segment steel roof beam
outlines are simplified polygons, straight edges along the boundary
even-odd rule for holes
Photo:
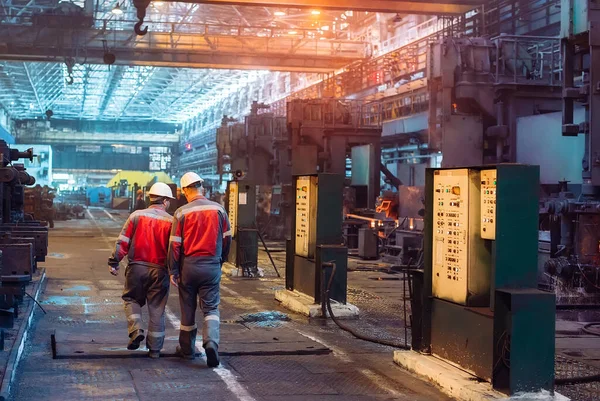
[[[26,63],[23,63],[23,67],[26,73],[29,82],[36,99],[39,108],[42,114],[46,112],[45,111],[44,107],[41,102],[37,89],[37,88],[33,81],[30,73]]]
[[[489,1],[487,0],[421,0],[417,1],[379,0],[268,0],[177,0],[177,2],[220,5],[251,6],[297,8],[300,9],[313,8],[327,10],[346,10],[411,14],[443,15],[462,14],[467,12]]]
[[[54,29],[20,25],[21,26],[0,27],[0,60],[19,61],[63,61],[64,57],[70,57],[77,52],[86,52],[86,63],[103,64],[104,50],[102,40],[103,34],[113,42],[110,52],[116,55],[116,65],[229,69],[262,70],[300,72],[329,72],[343,67],[355,61],[364,59],[368,43],[344,40],[321,40],[304,35],[288,36],[280,30],[276,32],[278,36],[252,36],[250,31],[237,35],[214,34],[204,35],[182,33],[150,32],[141,40],[127,30],[103,31],[94,29],[78,30]],[[205,41],[205,37],[210,39],[210,44]]]
[[[350,59],[342,57],[319,57],[309,58],[304,54],[281,55],[262,54],[248,55],[198,53],[184,51],[164,52],[145,50],[136,50],[125,49],[111,51],[117,57],[116,65],[193,68],[284,71],[289,72],[326,73],[341,68],[358,59]],[[0,60],[15,61],[61,62],[61,58],[72,54],[70,50],[60,49],[34,48],[9,45],[4,53],[0,53]],[[90,49],[87,54],[87,64],[103,64],[103,57],[104,53],[102,50]]]

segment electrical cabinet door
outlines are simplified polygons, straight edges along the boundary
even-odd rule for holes
[[[433,227],[434,231],[433,252],[433,293],[435,297],[459,303],[465,303],[467,294],[468,240],[469,234],[468,229],[469,221],[468,217],[469,199],[469,172],[466,168],[458,170],[439,170],[434,176],[434,192]]]
[[[443,169],[434,172],[433,192],[433,266],[432,289],[434,297],[463,305],[476,306],[483,306],[489,303],[490,269],[489,254],[480,235],[480,171],[465,169]]]
[[[314,258],[316,229],[316,206],[317,176],[303,176],[297,178],[296,185],[296,216],[295,251],[296,255],[308,258]]]
[[[496,236],[496,187],[497,173],[495,169],[493,170],[481,170],[481,206],[480,204],[481,211],[481,238],[491,240],[495,240]]]
[[[237,225],[238,203],[238,182],[234,181],[228,182],[228,215],[230,222],[232,234],[233,237],[236,237],[237,233]]]

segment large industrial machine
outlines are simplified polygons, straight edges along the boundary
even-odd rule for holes
[[[385,232],[382,250],[384,259],[395,265],[415,263],[414,249],[420,247],[419,240],[423,226],[423,188],[425,184],[425,168],[430,167],[448,167],[510,162],[517,162],[517,119],[526,116],[560,110],[559,86],[560,48],[558,39],[547,37],[502,35],[492,38],[459,38],[451,36],[431,41],[427,47],[424,77],[399,85],[395,90],[397,96],[381,101],[384,116],[382,162],[388,170],[397,176],[401,183],[391,182],[393,191],[383,195],[383,205],[386,201],[395,209],[390,213],[388,205],[386,215],[397,216],[398,227],[393,233]]]
[[[591,0],[561,1],[562,87],[562,135],[568,139],[566,146],[584,141],[581,148],[577,145],[578,160],[581,156],[581,178],[574,177],[580,184],[570,185],[564,174],[556,185],[545,187],[546,197],[540,211],[543,232],[540,238],[541,257],[540,270],[540,281],[543,286],[553,289],[558,294],[558,303],[572,306],[597,304],[600,298],[600,165],[598,156],[600,149],[600,121],[595,117],[600,106],[599,85],[600,66],[599,51],[595,38],[599,36],[600,8]],[[569,165],[564,165],[565,171]]]
[[[363,201],[357,207],[374,209],[376,199],[380,193],[381,128],[380,121],[368,119],[371,110],[364,102],[336,99],[296,99],[287,104],[287,120],[290,133],[292,152],[292,174],[298,175],[300,170],[313,173],[331,173],[350,178],[349,183],[357,193],[357,198]],[[351,160],[352,166],[349,173],[346,160]]]
[[[0,226],[0,251],[2,256],[0,274],[0,327],[13,327],[14,318],[18,315],[18,307],[25,294],[25,286],[30,282],[39,262],[43,262],[47,254],[48,240],[48,230],[45,222],[34,220],[24,212],[25,202],[24,188],[35,184],[35,179],[25,171],[23,164],[13,163],[21,159],[33,159],[33,149],[23,152],[9,148],[5,141],[0,141],[0,152],[2,159],[0,170],[0,199],[1,203]]]
[[[221,186],[225,176],[229,175],[229,179],[243,182],[245,186],[252,186],[256,199],[252,204],[257,206],[251,219],[266,237],[275,240],[281,240],[285,239],[286,220],[289,215],[288,210],[291,185],[290,152],[288,136],[284,118],[276,116],[272,113],[267,112],[268,106],[254,102],[252,106],[250,115],[246,116],[244,123],[239,123],[232,119],[225,116],[222,121],[222,125],[217,131],[217,170]]]
[[[224,177],[229,176],[225,202],[233,230],[233,242],[229,262],[238,267],[247,276],[257,276],[258,239],[264,237],[273,240],[283,240],[289,227],[289,205],[291,201],[291,173],[289,160],[290,154],[288,137],[284,118],[275,116],[273,113],[265,112],[269,106],[253,102],[250,115],[246,116],[243,124],[225,116],[220,127],[217,131],[217,169],[221,186]]]
[[[269,239],[281,240],[289,233],[293,214],[290,210],[293,196],[291,175],[330,173],[340,175],[344,185],[355,193],[352,208],[374,209],[376,199],[380,190],[380,144],[381,130],[379,122],[365,118],[368,111],[363,102],[332,99],[316,100],[294,100],[288,104],[286,117],[277,117],[270,113],[259,113],[266,106],[254,103],[250,115],[246,117],[245,124],[236,123],[227,118],[223,119],[222,125],[217,132],[218,170],[221,177],[227,172],[231,173],[235,181],[229,185],[229,193],[233,193],[231,184],[237,187],[252,188],[249,193],[256,192],[256,201],[252,203],[253,210],[245,206],[246,211],[255,215],[247,218],[249,226],[241,229],[257,229]],[[227,201],[230,208],[240,203],[232,198]],[[240,259],[232,256],[238,267]],[[351,169],[346,165],[349,159],[352,164]],[[243,260],[255,260],[255,255]],[[240,212],[235,210],[234,215],[240,216]]]
[[[424,238],[425,262],[421,280],[416,280],[413,308],[412,343],[413,349],[429,352],[453,363],[483,379],[491,382],[494,388],[511,395],[520,392],[547,390],[552,392],[554,387],[555,311],[555,295],[537,289],[538,196],[539,167],[514,164],[501,164],[480,167],[447,169],[431,169],[427,170],[426,204],[431,206],[426,211]]]
[[[589,42],[592,33],[582,21],[595,19],[594,9],[585,7],[586,1],[563,6],[562,48],[558,38],[550,37],[503,35],[490,39],[477,38],[459,39],[450,37],[431,43],[428,55],[428,86],[413,85],[412,100],[421,92],[428,97],[428,129],[411,136],[417,145],[417,151],[409,152],[410,144],[399,148],[391,155],[384,142],[383,154],[385,166],[411,185],[401,187],[397,193],[398,216],[399,228],[383,243],[384,259],[394,264],[405,266],[418,238],[421,217],[417,214],[419,199],[414,197],[424,185],[422,171],[427,165],[421,161],[427,157],[430,167],[442,166],[446,167],[511,162],[539,164],[542,170],[540,219],[538,281],[539,287],[555,291],[559,305],[588,305],[596,303],[600,295],[600,258],[598,230],[599,217],[598,187],[594,177],[595,165],[593,110],[595,91],[591,89],[593,80],[593,59]],[[583,169],[579,179],[571,174],[573,154],[569,151],[581,153]],[[563,139],[551,126],[560,124],[551,117],[543,121],[544,115],[553,116],[563,111]],[[403,119],[405,126],[419,119],[424,109],[416,108],[416,113]],[[545,140],[552,145],[540,147],[538,142]],[[405,148],[407,156],[397,156]],[[384,133],[390,129],[384,122]],[[570,145],[568,136],[574,136]],[[537,121],[545,122],[536,126]],[[433,160],[439,155],[441,160]]]

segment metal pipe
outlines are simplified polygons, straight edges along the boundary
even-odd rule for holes
[[[27,66],[27,63],[23,63],[23,66],[27,76],[29,82],[31,86],[33,91],[39,107],[42,114],[46,112],[45,111],[40,99],[37,89],[32,80],[29,70]]]
[[[513,39],[516,41],[522,39],[543,40],[547,40],[558,41],[559,39],[560,38],[549,36],[539,36],[517,35],[503,35],[505,34],[498,36],[494,37],[491,39],[492,41],[500,39],[502,40],[509,39]]]
[[[426,154],[428,155],[424,155],[406,156],[397,157],[387,158],[383,160],[385,161],[397,161],[415,159],[426,159],[431,158],[435,155],[433,154]]]
[[[354,214],[347,214],[346,216],[350,218],[372,222],[377,222],[382,221],[379,219],[371,218]]]

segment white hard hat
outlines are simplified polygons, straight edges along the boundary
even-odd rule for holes
[[[191,185],[200,182],[201,184],[204,180],[197,174],[193,172],[187,172],[182,176],[181,181],[181,188],[185,188],[191,186]]]
[[[172,190],[167,184],[160,182],[156,182],[158,183],[153,184],[148,193],[151,196],[162,197],[166,197],[170,199],[174,199],[173,192],[172,194]]]

